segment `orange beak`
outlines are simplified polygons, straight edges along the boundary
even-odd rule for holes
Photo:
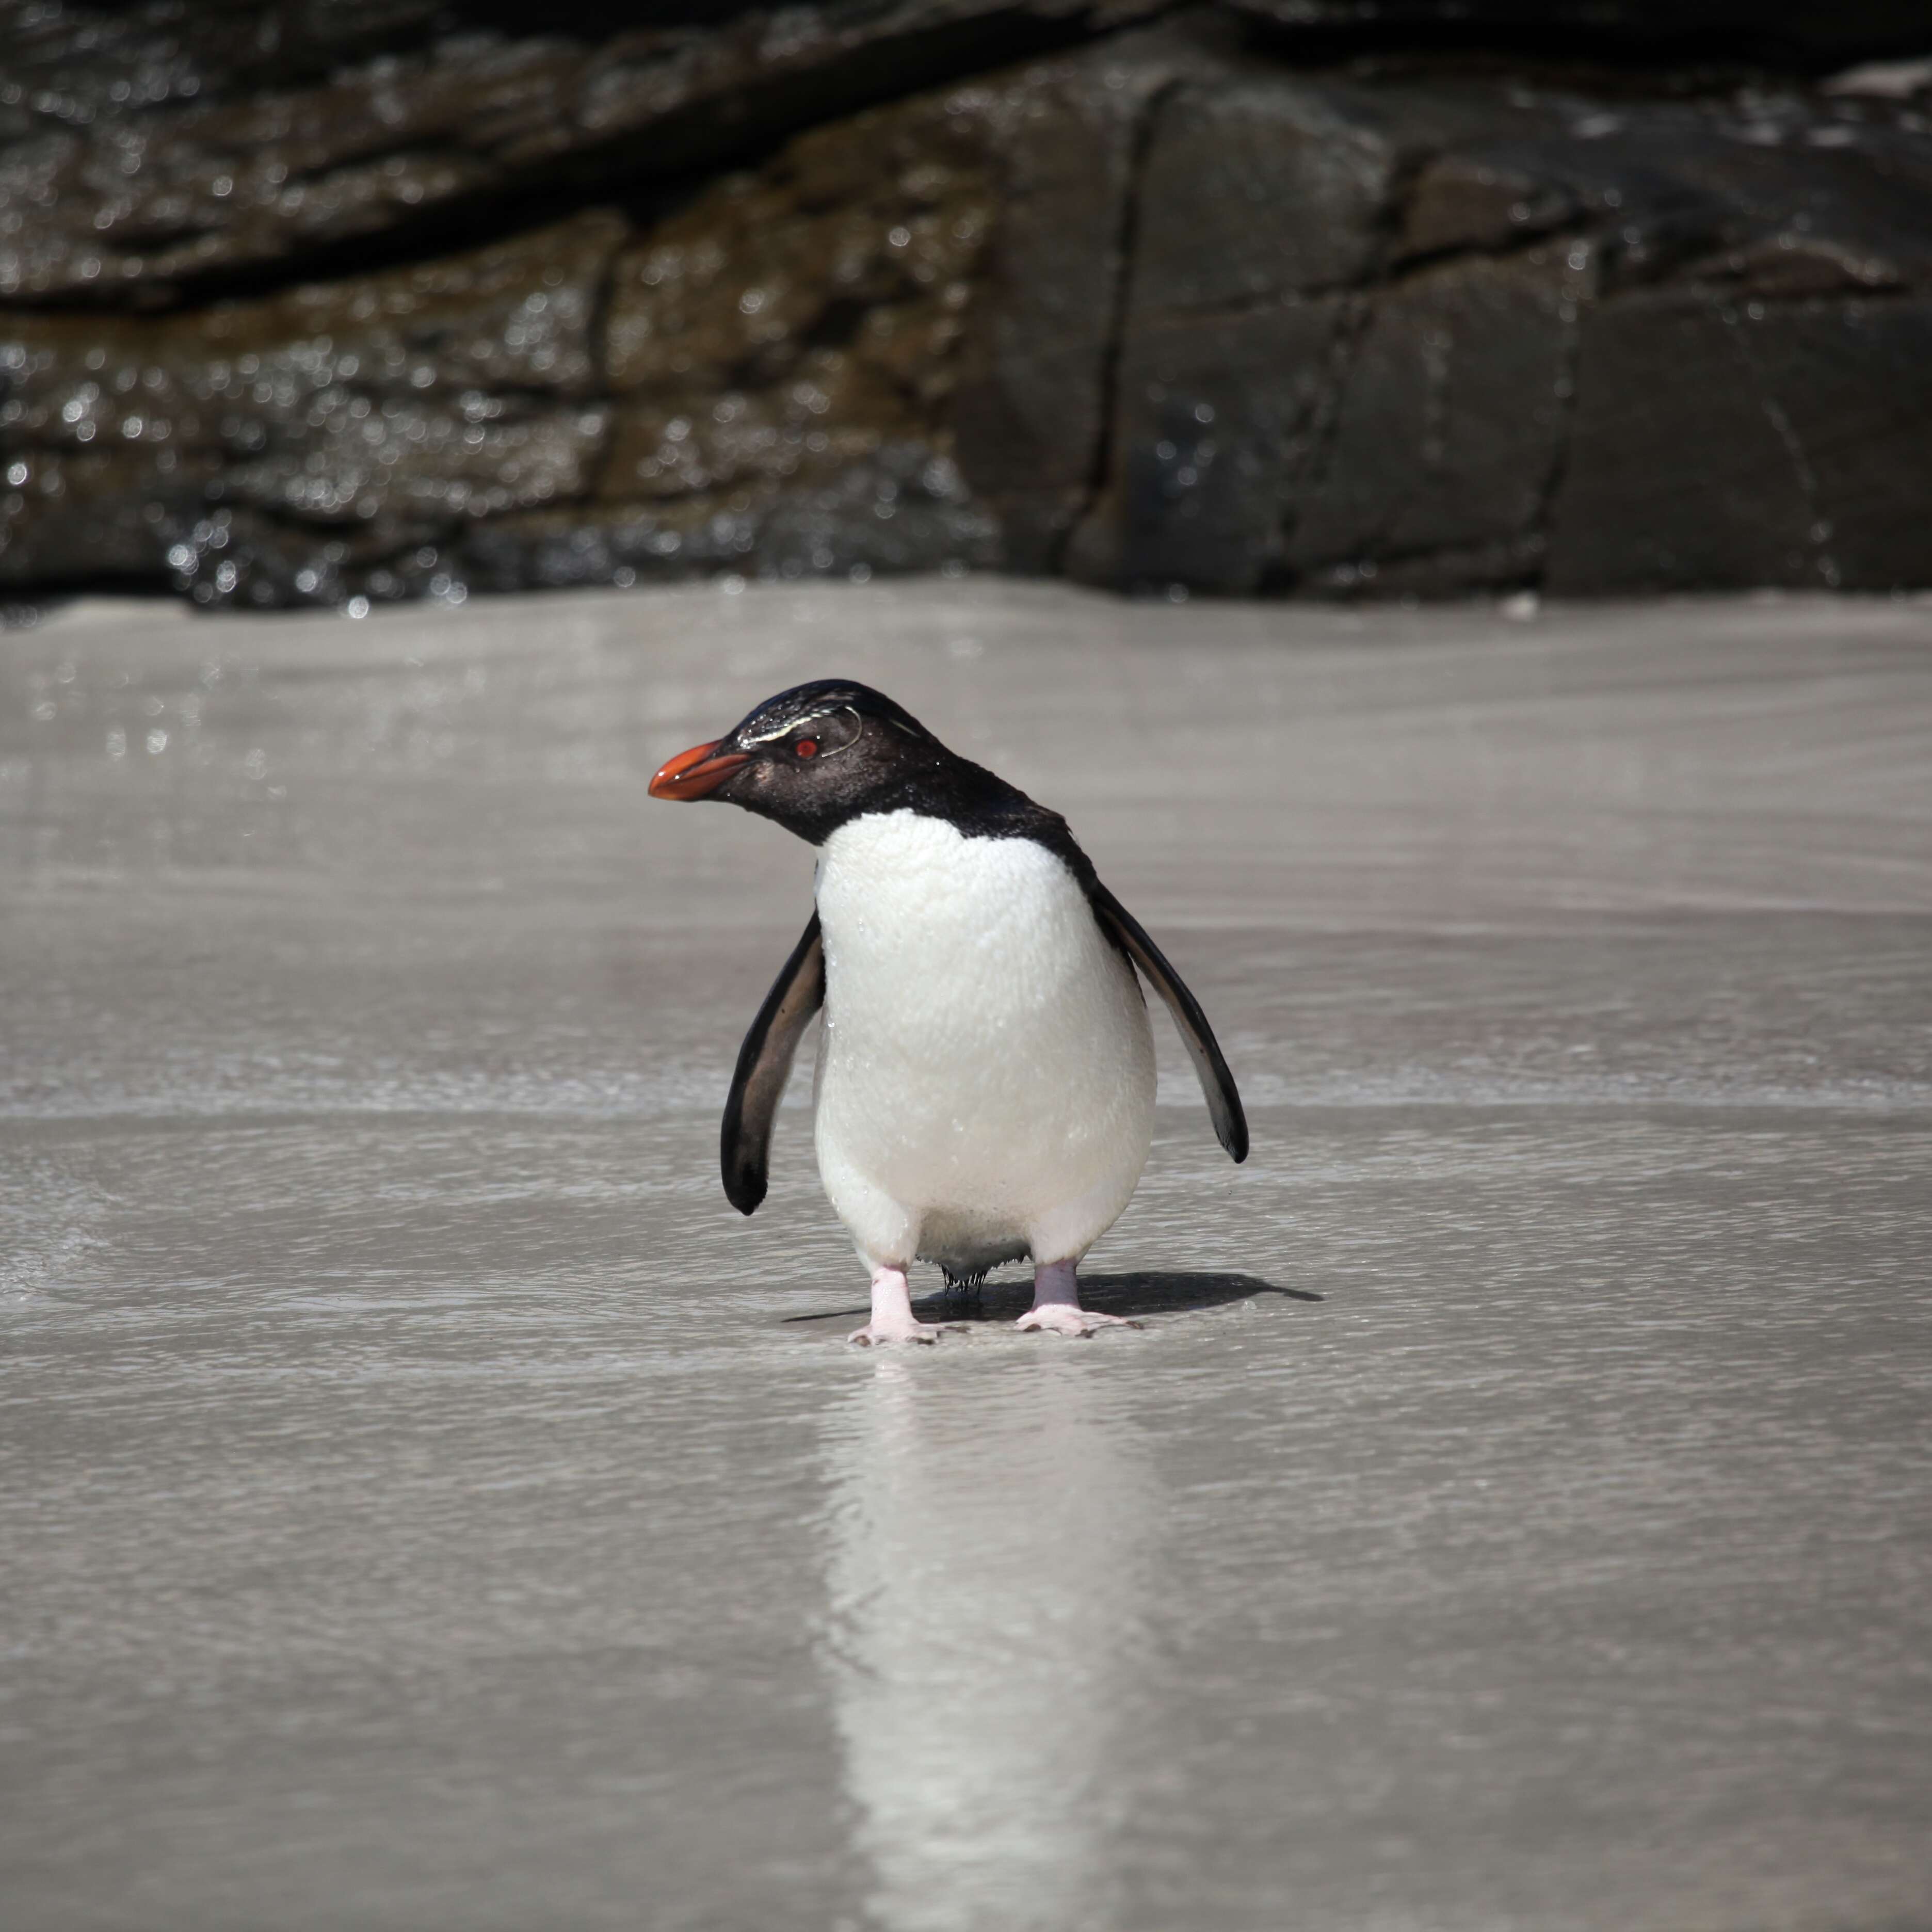
[[[680,801],[700,799],[712,793],[735,770],[751,761],[748,754],[718,752],[719,740],[694,746],[667,762],[653,776],[648,789],[651,796]]]

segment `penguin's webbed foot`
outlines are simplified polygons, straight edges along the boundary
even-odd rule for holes
[[[1079,1305],[1076,1262],[1070,1258],[1036,1265],[1034,1304],[1015,1324],[1018,1332],[1049,1332],[1072,1337],[1088,1337],[1105,1327],[1140,1328],[1139,1322],[1084,1309]]]
[[[946,1332],[964,1332],[964,1324],[932,1324],[909,1318],[902,1322],[874,1320],[851,1332],[847,1339],[849,1343],[864,1348],[892,1342],[908,1342],[928,1346],[936,1342]]]
[[[883,1264],[873,1268],[871,1318],[865,1326],[852,1332],[848,1339],[850,1344],[868,1347],[892,1342],[935,1343],[946,1328],[918,1321],[912,1312],[906,1265],[901,1264]],[[963,1324],[949,1324],[958,1332]]]
[[[1102,1328],[1117,1326],[1138,1328],[1143,1324],[1132,1319],[1102,1313],[1064,1304],[1052,1303],[1034,1306],[1018,1317],[1014,1326],[1018,1331],[1053,1333],[1071,1337],[1090,1337]]]

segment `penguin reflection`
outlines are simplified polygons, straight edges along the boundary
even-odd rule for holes
[[[1116,1768],[1142,1646],[1153,1486],[1114,1392],[1092,1362],[1029,1355],[939,1389],[902,1360],[884,1360],[833,1420],[827,1650],[857,1850],[872,1867],[873,1918],[888,1932],[944,1932],[990,1926],[1074,1932],[1114,1922],[1111,1850],[1126,1827]]]

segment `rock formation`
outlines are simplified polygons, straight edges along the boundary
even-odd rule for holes
[[[320,603],[730,570],[783,577],[971,566],[1243,594],[1426,595],[1525,586],[1580,594],[1772,584],[1888,588],[1932,580],[1932,70],[1905,62],[1820,82],[1816,65],[1910,50],[1917,28],[1905,5],[1387,4],[1366,41],[1352,0],[1249,0],[1220,7],[925,0],[805,7],[433,8],[424,0],[151,0],[135,8],[0,7],[0,580],[20,594],[99,582],[174,586],[204,604]],[[1733,45],[1774,67],[1708,64]]]

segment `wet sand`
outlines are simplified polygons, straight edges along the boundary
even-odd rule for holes
[[[1932,1925],[1932,608],[1924,603],[1721,601],[1539,614],[1124,604],[1054,587],[971,583],[532,598],[370,616],[195,620],[167,605],[83,603],[0,646],[0,1918],[22,1929],[880,1927],[886,1932],[1514,1932]],[[1096,1304],[1144,1322],[1082,1343],[1012,1334],[1023,1275],[998,1276],[968,1328],[930,1351],[847,1349],[864,1282],[816,1186],[801,1077],[779,1126],[770,1200],[746,1222],[718,1189],[716,1119],[739,1036],[810,908],[808,849],[745,814],[648,802],[656,764],[788,682],[836,672],[880,684],[961,748],[1056,806],[1207,1005],[1249,1102],[1254,1156],[1228,1164],[1163,1017],[1161,1127],[1147,1180],[1089,1265]]]

